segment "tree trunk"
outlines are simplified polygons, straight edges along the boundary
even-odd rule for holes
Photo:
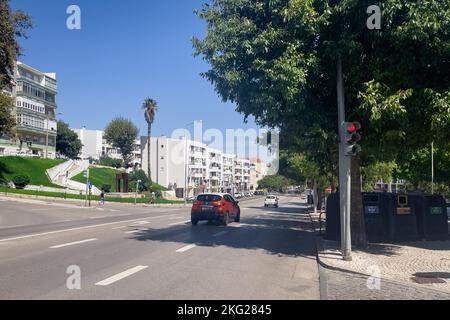
[[[147,167],[148,172],[149,183],[152,184],[151,171],[151,157],[150,159],[151,153],[151,124],[148,124],[148,132],[147,149],[147,158],[148,156]]]
[[[367,244],[365,228],[365,222],[364,218],[362,200],[361,181],[360,156],[355,156],[351,158],[351,222],[352,244],[356,246],[366,246]]]

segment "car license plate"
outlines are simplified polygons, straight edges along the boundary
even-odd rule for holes
[[[213,208],[213,206],[202,206],[202,211],[211,211]]]

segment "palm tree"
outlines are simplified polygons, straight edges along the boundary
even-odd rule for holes
[[[145,99],[145,100],[142,105],[142,109],[144,110],[145,119],[147,123],[148,127],[147,153],[148,160],[147,163],[148,175],[150,183],[151,183],[151,168],[150,153],[151,131],[152,125],[154,121],[156,112],[159,108],[157,102],[150,98]]]

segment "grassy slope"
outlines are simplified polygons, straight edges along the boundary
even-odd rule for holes
[[[14,176],[20,174],[25,174],[29,176],[31,180],[30,184],[33,185],[44,185],[42,186],[61,188],[60,186],[55,185],[50,182],[46,174],[46,170],[58,165],[62,163],[62,160],[40,159],[29,158],[15,157],[0,157],[0,180],[7,181],[11,181]]]
[[[90,171],[90,175],[89,179],[93,184],[96,187],[101,190],[103,185],[111,185],[111,192],[116,192],[116,186],[115,184],[116,174],[121,172],[115,169],[103,168],[95,168],[91,167],[89,171]],[[86,178],[83,177],[83,173],[80,174],[72,178],[72,180],[82,183],[86,183]]]

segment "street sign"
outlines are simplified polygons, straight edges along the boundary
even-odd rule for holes
[[[89,190],[92,190],[93,185],[91,184],[93,183],[89,182]]]

